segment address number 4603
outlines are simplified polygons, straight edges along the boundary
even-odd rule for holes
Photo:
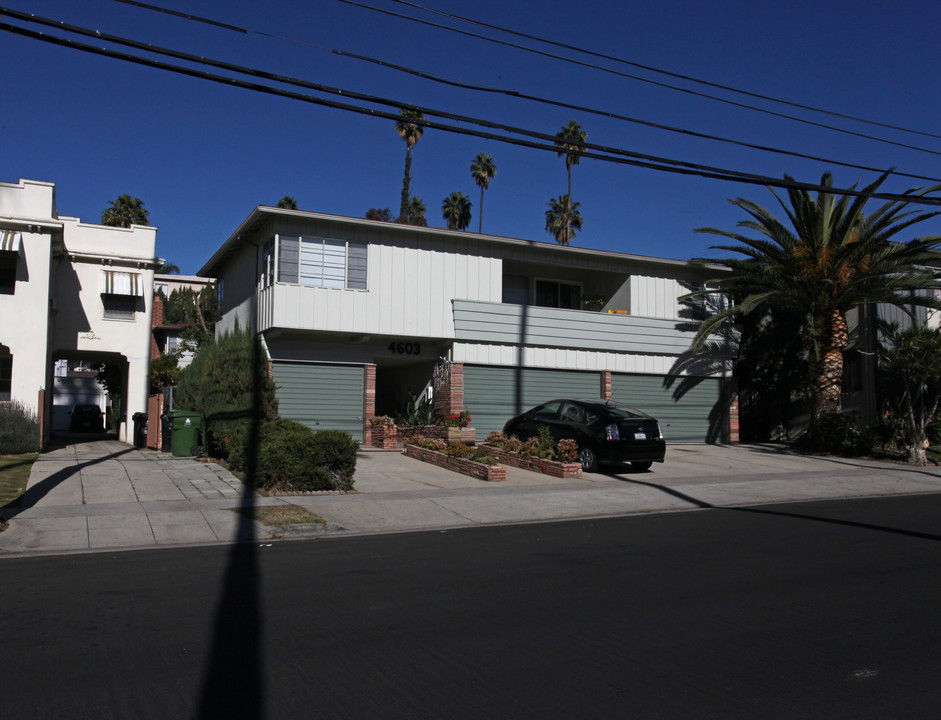
[[[391,353],[395,354],[416,355],[420,354],[421,348],[420,343],[416,342],[408,342],[401,341],[389,343],[388,349]]]

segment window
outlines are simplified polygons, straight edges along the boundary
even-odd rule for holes
[[[15,290],[16,272],[16,266],[15,261],[11,262],[0,258],[0,294],[14,294]]]
[[[579,285],[556,281],[536,280],[536,298],[535,305],[543,307],[550,307],[568,309],[580,309],[581,303],[581,289]]]
[[[0,357],[0,402],[7,402],[11,400],[12,376],[12,356]]]
[[[221,313],[223,308],[223,299],[224,295],[223,288],[223,278],[218,278],[216,282],[217,288],[217,307],[219,312]]]
[[[525,305],[529,304],[529,278],[517,275],[507,275],[503,277],[502,303]]]
[[[154,287],[155,293],[160,294],[165,298],[169,298],[168,285],[160,283],[156,283]]]
[[[363,243],[321,238],[281,236],[279,240],[278,267],[278,282],[315,286],[354,289],[366,289],[367,245]]]
[[[122,295],[104,294],[102,299],[104,310],[104,318],[109,319],[133,320],[137,309],[138,302],[137,297],[128,295]]]

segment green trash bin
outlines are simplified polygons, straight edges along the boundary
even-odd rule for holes
[[[181,410],[173,410],[169,414],[171,429],[171,445],[172,455],[178,457],[188,457],[194,454],[192,449],[200,447],[201,414],[197,412]]]

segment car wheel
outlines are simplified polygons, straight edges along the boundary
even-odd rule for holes
[[[598,460],[596,452],[591,447],[583,447],[579,449],[579,460],[581,463],[583,471],[588,472],[596,472],[598,465]]]
[[[652,465],[652,461],[631,461],[631,465],[635,470],[645,471],[650,469]]]

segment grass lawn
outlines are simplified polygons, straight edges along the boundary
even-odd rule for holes
[[[326,525],[326,521],[320,516],[307,510],[301,506],[290,504],[267,506],[256,507],[246,511],[234,508],[235,512],[246,515],[251,519],[256,520],[266,526],[281,526],[295,524],[317,524]]]
[[[26,488],[32,464],[37,458],[38,454],[27,454],[25,455],[0,455],[0,510],[6,507],[18,507]]]

